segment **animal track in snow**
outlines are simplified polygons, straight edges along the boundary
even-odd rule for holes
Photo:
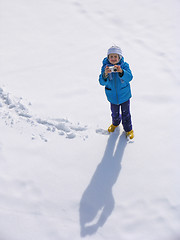
[[[59,136],[64,136],[69,139],[73,139],[77,136],[82,137],[83,139],[87,138],[87,135],[82,133],[83,132],[87,130],[87,126],[81,126],[80,123],[74,124],[67,119],[63,118],[49,119],[44,119],[37,117],[33,116],[33,114],[30,114],[28,109],[23,103],[22,105],[22,101],[24,102],[22,98],[16,98],[7,93],[1,88],[0,89],[0,117],[5,120],[6,125],[8,125],[12,127],[15,126],[22,132],[29,126],[32,128],[31,131],[31,139],[34,140],[38,138],[46,142],[48,141],[46,135],[48,135],[48,133],[52,133],[56,132]],[[27,103],[26,105],[31,106],[31,103]],[[26,126],[23,125],[26,124]]]

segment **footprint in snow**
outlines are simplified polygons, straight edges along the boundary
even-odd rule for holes
[[[59,136],[64,136],[69,139],[72,139],[78,136],[83,138],[84,139],[88,137],[81,132],[83,132],[87,130],[87,126],[81,126],[79,123],[75,124],[71,123],[68,119],[61,118],[53,119],[45,119],[37,118],[30,114],[28,108],[23,104],[22,103],[23,98],[16,98],[7,93],[1,88],[0,89],[0,110],[1,118],[4,118],[5,120],[6,125],[14,126],[18,126],[19,127],[21,132],[23,131],[22,127],[23,129],[24,124],[28,124],[31,128],[35,128],[33,133],[31,133],[31,140],[35,140],[39,138],[46,143],[48,140],[46,136],[50,131],[52,133],[57,132]],[[24,132],[25,130],[28,127],[24,127]],[[45,126],[45,130],[41,127]],[[28,103],[29,106],[31,106],[31,103]]]
[[[109,134],[108,130],[103,130],[105,129],[98,128],[97,130],[96,128],[96,133],[104,135],[109,135]]]

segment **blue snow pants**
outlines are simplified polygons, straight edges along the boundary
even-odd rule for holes
[[[122,124],[125,131],[128,132],[132,130],[132,126],[130,110],[130,100],[127,100],[129,101],[123,103],[119,105],[116,105],[111,103],[112,120],[112,124],[116,126],[118,126],[120,123],[122,119]],[[120,111],[120,106],[121,108],[121,114]]]

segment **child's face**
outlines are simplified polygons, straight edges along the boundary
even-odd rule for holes
[[[118,54],[109,54],[108,59],[111,64],[113,64],[113,65],[118,63],[120,59]]]

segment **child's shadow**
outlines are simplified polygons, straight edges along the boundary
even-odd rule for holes
[[[123,156],[124,150],[126,146],[127,142],[126,137],[124,133],[120,136],[116,149],[115,148],[117,139],[119,135],[116,132],[110,135],[108,140],[104,155],[93,176],[90,183],[86,189],[83,194],[80,202],[80,206],[79,210],[80,218],[81,236],[84,237],[87,235],[91,235],[97,232],[98,228],[103,226],[112,212],[114,208],[115,203],[112,191],[113,186],[117,180],[120,173],[121,167],[121,163]]]

